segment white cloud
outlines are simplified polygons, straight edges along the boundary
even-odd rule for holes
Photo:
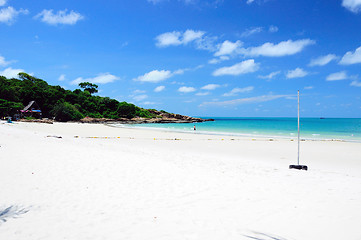
[[[155,92],[160,92],[164,90],[165,88],[165,86],[159,86],[155,88],[154,91]]]
[[[250,4],[254,2],[254,0],[253,0],[247,0],[247,2],[245,3]]]
[[[169,70],[154,70],[143,75],[133,79],[135,81],[147,82],[156,83],[166,80],[175,75],[179,75],[182,74],[187,71],[193,71],[203,67],[203,65],[200,65],[194,68],[189,68],[179,69],[172,72]]]
[[[308,72],[307,72],[301,68],[296,68],[296,69],[288,71],[286,75],[286,77],[290,79],[293,78],[299,78],[304,77],[308,75]]]
[[[146,0],[149,2],[155,4],[157,4],[165,0]]]
[[[247,98],[244,98],[227,101],[223,101],[207,102],[202,103],[200,106],[227,106],[244,104],[249,103],[256,103],[265,102],[281,98],[285,98],[293,96],[291,95],[265,95],[261,96]]]
[[[217,64],[219,63],[230,59],[230,57],[226,56],[221,56],[218,58],[214,58],[208,61],[209,64]]]
[[[7,0],[0,0],[0,6],[4,6],[6,4]]]
[[[44,22],[51,25],[65,24],[72,25],[76,24],[78,21],[84,19],[84,15],[83,17],[80,13],[75,12],[72,10],[68,13],[68,9],[58,11],[55,15],[52,9],[48,10],[44,9],[44,10],[35,16],[35,18],[40,18],[42,22]]]
[[[66,75],[65,74],[61,74],[58,79],[60,81],[64,81],[66,79]]]
[[[231,92],[225,93],[222,95],[226,97],[232,96],[235,96],[239,94],[237,93],[243,93],[252,91],[255,88],[252,86],[248,86],[250,87],[240,88],[235,88],[230,91]]]
[[[244,31],[241,35],[241,37],[247,37],[257,33],[259,33],[263,31],[263,28],[261,27],[254,27],[249,29],[248,29]]]
[[[186,30],[183,35],[182,43],[184,44],[188,44],[188,43],[198,39],[201,39],[205,33],[206,32],[200,31]]]
[[[333,81],[344,80],[348,78],[346,71],[340,71],[342,72],[338,72],[328,75],[326,78],[327,81]]]
[[[240,88],[235,88],[230,91],[231,92],[225,93],[221,96],[229,97],[232,96],[235,96],[239,94],[239,93],[243,93],[252,91],[255,88],[251,86],[252,87]]]
[[[148,105],[153,105],[158,103],[155,102],[146,101],[141,104]]]
[[[242,42],[238,40],[239,41],[234,42],[234,43],[227,40],[226,40],[219,46],[219,50],[213,55],[215,56],[230,55],[238,52],[240,48],[243,44]]]
[[[134,90],[133,93],[134,94],[139,94],[144,93],[147,91],[136,89],[138,90]]]
[[[147,98],[148,98],[148,96],[144,94],[145,95],[138,95],[133,97],[134,100],[137,101],[141,101]]]
[[[262,79],[271,79],[277,75],[280,74],[281,71],[274,71],[276,72],[271,72],[270,74],[263,76],[259,75],[258,77]]]
[[[6,23],[10,25],[15,19],[19,14],[27,14],[30,12],[27,10],[22,10],[24,9],[17,10],[10,6],[9,7],[0,9],[0,22]]]
[[[223,67],[218,69],[214,71],[212,75],[215,76],[229,75],[233,75],[235,76],[237,75],[249,73],[257,71],[259,68],[259,64],[254,62],[254,60],[253,59],[249,59],[229,67]]]
[[[206,32],[201,31],[187,30],[183,33],[177,31],[169,32],[168,32],[161,34],[156,37],[156,46],[160,47],[177,46],[182,44],[185,45],[193,41],[201,39],[205,33]]]
[[[167,0],[146,0],[149,2],[155,5],[161,3],[161,2],[165,2]],[[184,2],[184,4],[194,4],[196,0],[178,0]]]
[[[350,52],[348,52],[344,55],[339,63],[340,64],[345,65],[349,65],[359,63],[361,63],[361,46],[355,50],[355,52],[348,51]]]
[[[197,49],[210,51],[212,52],[217,51],[217,47],[215,45],[215,41],[219,38],[215,37],[207,36],[203,36],[202,38],[198,39],[195,41]]]
[[[350,86],[361,87],[361,82],[355,80],[351,82]]]
[[[277,44],[270,43],[268,42],[263,44],[263,45],[256,47],[251,47],[246,49],[242,49],[242,53],[245,55],[250,56],[257,56],[278,57],[290,55],[293,55],[302,51],[305,47],[310,45],[315,44],[315,41],[308,39],[301,39],[303,40],[291,41],[293,40],[283,41]]]
[[[269,28],[269,32],[274,33],[279,31],[277,30],[279,30],[277,26],[271,25]]]
[[[7,78],[16,78],[18,77],[18,73],[22,72],[26,72],[22,69],[14,69],[10,67],[2,71],[0,71],[0,76],[5,76]]]
[[[210,92],[198,92],[200,93],[196,93],[195,95],[200,96],[206,96],[210,94]]]
[[[310,90],[315,88],[312,86],[307,86],[303,88],[305,89],[303,90]]]
[[[159,47],[167,47],[173,45],[177,46],[178,45],[182,44],[181,40],[179,39],[181,35],[181,33],[179,32],[173,31],[175,32],[169,32],[161,34],[156,37],[157,43],[155,44]]]
[[[88,82],[96,84],[104,84],[113,82],[120,79],[120,78],[116,76],[109,73],[104,73],[100,74],[97,74],[99,75],[93,78],[85,78],[80,77],[76,79],[71,82],[72,85],[77,85],[82,82]]]
[[[163,81],[169,78],[173,75],[171,71],[167,70],[153,70],[153,71],[146,73],[143,75],[133,80],[144,82],[148,82],[155,83]]]
[[[193,92],[197,90],[196,89],[192,87],[188,87],[185,86],[181,87],[177,90],[180,92],[185,93]]]
[[[361,11],[361,0],[343,0],[342,2],[342,6],[351,11],[355,13],[357,13]]]
[[[0,56],[0,66],[6,66],[10,64],[10,62],[5,60],[6,59],[2,56]]]
[[[317,57],[319,58],[314,59],[313,58],[309,64],[309,66],[323,66],[327,64],[333,60],[336,60],[337,58],[337,56],[333,54],[328,54],[328,55]]]
[[[219,87],[221,86],[217,84],[208,84],[200,88],[203,90],[214,90]]]

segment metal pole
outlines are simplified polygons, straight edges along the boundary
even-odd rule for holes
[[[299,166],[299,160],[300,144],[300,102],[299,93],[299,89],[298,92],[298,152],[297,163]]]

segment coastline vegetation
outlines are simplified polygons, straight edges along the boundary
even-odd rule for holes
[[[18,73],[19,79],[14,78],[8,79],[4,76],[0,76],[0,117],[12,116],[21,110],[31,101],[36,101],[41,108],[43,118],[54,118],[58,121],[74,121],[79,120],[87,116],[93,118],[101,118],[116,119],[125,118],[130,119],[135,117],[150,118],[154,118],[158,116],[153,112],[139,107],[133,104],[125,102],[120,102],[114,99],[107,97],[94,96],[93,94],[98,92],[96,84],[85,82],[79,84],[80,89],[70,90],[66,90],[60,86],[54,86],[50,85],[45,81],[25,73]],[[166,113],[163,109],[161,112]]]

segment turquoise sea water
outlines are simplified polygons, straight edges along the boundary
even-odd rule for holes
[[[175,131],[194,132],[193,127],[195,124],[197,133],[202,133],[223,134],[239,136],[253,136],[276,137],[297,137],[297,118],[214,118],[214,122],[165,124],[135,124],[130,127],[150,128],[165,129],[171,131]],[[361,118],[327,118],[323,119],[317,118],[300,118],[300,124],[301,138],[310,139],[338,139],[352,141],[361,141]]]

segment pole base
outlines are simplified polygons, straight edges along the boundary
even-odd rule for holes
[[[308,168],[306,165],[289,165],[289,169],[293,169],[304,170],[306,170],[307,172]]]

